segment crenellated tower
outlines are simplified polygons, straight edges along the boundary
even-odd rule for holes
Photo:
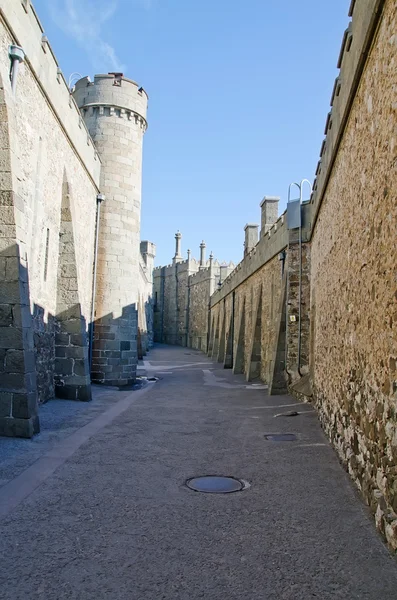
[[[92,381],[112,385],[127,385],[135,379],[137,360],[137,319],[140,247],[141,186],[143,137],[146,129],[147,94],[138,84],[118,73],[96,75],[92,83],[88,77],[78,80],[73,94],[102,161],[101,178],[101,191],[107,199],[102,203],[99,230],[95,308],[95,327],[92,366]]]

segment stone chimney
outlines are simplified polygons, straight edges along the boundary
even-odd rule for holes
[[[278,217],[278,204],[281,197],[271,196],[265,196],[260,204],[261,210],[261,228],[260,237],[262,238],[269,230],[273,224],[277,221]]]
[[[147,272],[150,280],[152,280],[154,265],[154,259],[156,255],[156,248],[155,244],[154,244],[149,241],[142,241],[140,244],[140,251],[143,259],[147,268]]]
[[[206,245],[204,241],[202,241],[202,242],[200,245],[200,270],[204,269],[206,267],[205,262],[205,253]]]
[[[176,234],[175,233],[176,247],[174,259],[174,263],[180,262],[182,261],[181,248],[181,240],[182,236],[180,232],[178,230]]]
[[[258,242],[258,234],[259,224],[247,224],[244,229],[245,233],[244,256],[248,254],[256,245]]]

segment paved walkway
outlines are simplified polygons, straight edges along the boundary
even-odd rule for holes
[[[47,428],[33,441],[0,439],[4,468],[0,478],[0,595],[3,600],[35,599],[128,600],[225,600],[246,598],[250,600],[380,600],[397,600],[397,561],[391,557],[375,530],[373,522],[325,438],[310,405],[296,405],[290,397],[268,397],[261,386],[249,385],[201,354],[181,348],[159,347],[148,355],[147,373],[162,378],[139,391],[125,392],[101,389],[93,403],[86,405],[54,401],[42,410]],[[220,495],[195,493],[184,486],[186,478],[210,474],[233,475],[248,481],[251,487],[235,494]],[[264,434],[295,433],[298,440],[290,442],[266,441]],[[294,409],[300,413],[297,417],[274,416]],[[53,411],[64,416],[62,422],[48,415]]]

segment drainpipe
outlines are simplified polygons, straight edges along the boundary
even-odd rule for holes
[[[9,55],[11,62],[10,73],[10,77],[12,93],[15,94],[17,79],[19,68],[20,63],[25,61],[25,54],[24,50],[20,47],[16,45],[11,45],[9,48]]]
[[[90,373],[92,367],[93,347],[94,331],[95,309],[96,292],[97,270],[98,247],[99,243],[99,234],[100,220],[101,204],[105,199],[105,194],[98,194],[97,198],[96,223],[95,236],[94,259],[93,270],[92,295],[91,312],[90,332],[89,353],[89,357]]]

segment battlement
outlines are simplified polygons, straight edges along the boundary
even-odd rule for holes
[[[337,65],[341,71],[335,81],[330,102],[331,109],[327,115],[325,127],[325,138],[322,142],[311,199],[311,223],[313,229],[317,216],[340,145],[358,87],[363,67],[381,14],[382,0],[362,0],[358,2],[352,0],[350,6],[348,14],[352,19],[344,33]]]
[[[216,290],[211,297],[211,303],[212,307],[240,285],[256,271],[286,248],[288,244],[288,231],[285,211],[258,242],[244,257],[234,268],[232,272],[225,278],[220,289]]]
[[[88,76],[81,79],[75,84],[73,91],[73,95],[79,107],[82,111],[88,112],[88,117],[95,110],[99,110],[99,114],[120,117],[130,120],[135,119],[144,124],[145,130],[147,126],[146,120],[148,97],[144,89],[138,85],[135,81],[127,78],[122,74],[116,73],[108,74],[96,74],[93,83]]]
[[[30,0],[2,0],[0,14],[12,36],[14,43],[21,46],[25,53],[25,61],[32,73],[64,132],[86,170],[98,189],[101,165],[99,157],[76,103],[70,93],[67,83],[37,15]]]
[[[214,276],[214,271],[215,270],[211,269],[208,265],[190,276],[190,285],[194,285],[198,283],[209,279],[213,276]]]

